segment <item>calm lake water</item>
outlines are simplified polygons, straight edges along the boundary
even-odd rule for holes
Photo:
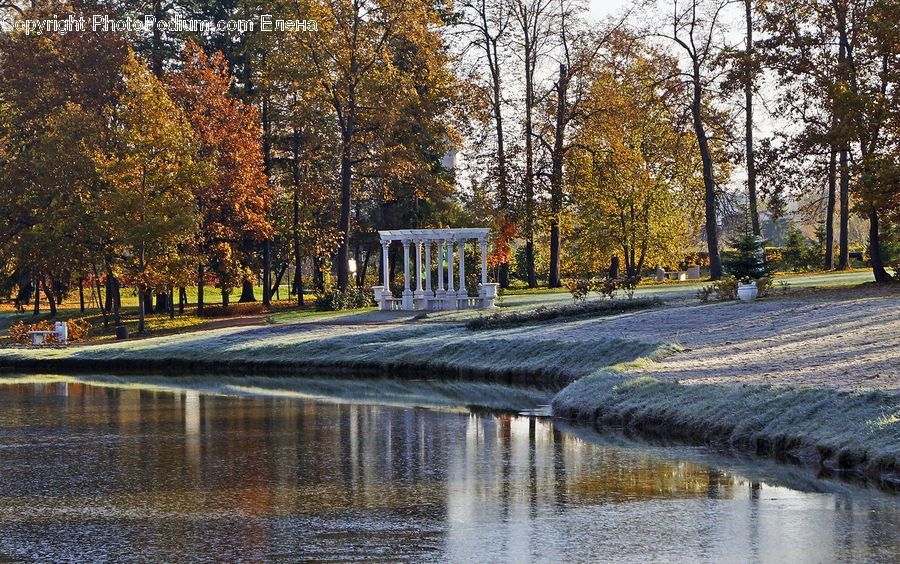
[[[834,481],[818,481],[795,469],[759,462],[763,475],[748,479],[739,462],[705,463],[715,459],[699,448],[649,446],[619,438],[590,443],[560,429],[547,419],[268,397],[233,397],[190,392],[155,391],[57,382],[0,385],[0,561],[379,561],[578,562],[603,560],[726,561],[897,561],[900,557],[900,497]]]

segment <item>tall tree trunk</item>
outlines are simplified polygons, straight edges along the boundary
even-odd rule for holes
[[[294,289],[295,293],[297,296],[298,306],[303,307],[304,305],[304,291],[302,273],[302,261],[295,261]]]
[[[242,283],[242,289],[241,294],[239,298],[239,303],[248,303],[256,301],[254,286],[252,280],[246,279]]]
[[[838,270],[844,270],[849,268],[849,186],[850,182],[849,153],[846,140],[842,139],[840,154],[840,202],[841,206],[840,215],[839,251]],[[847,35],[846,6],[835,4],[836,14],[838,21],[839,47],[838,60],[838,76],[843,86],[847,86],[848,78],[847,66],[849,54],[849,40]]]
[[[185,305],[187,301],[186,288],[182,285],[179,289],[179,315],[183,314],[184,312]]]
[[[537,288],[537,282],[535,264],[535,252],[534,241],[535,199],[533,160],[534,160],[533,149],[533,78],[532,73],[526,71],[525,132],[525,156],[526,162],[525,179],[525,217],[524,226],[526,245],[526,269],[527,281],[529,288]]]
[[[168,310],[168,302],[167,304],[168,297],[168,293],[157,293],[156,296],[155,313],[166,313]]]
[[[881,252],[879,226],[879,220],[877,210],[872,209],[869,214],[870,223],[869,236],[869,255],[874,277],[876,282],[881,283],[889,282],[891,278],[885,269]]]
[[[263,248],[263,265],[264,269],[263,278],[263,295],[262,302],[265,307],[270,307],[271,266],[271,242],[268,238],[264,241]]]
[[[163,80],[163,65],[162,42],[162,29],[157,25],[152,25],[152,36],[151,69],[157,79]],[[153,0],[153,14],[157,22],[162,22],[167,19],[163,13],[161,0]]]
[[[84,289],[83,287],[84,283],[84,279],[82,276],[78,281],[79,295],[80,313],[85,313]]]
[[[153,300],[153,296],[150,291],[145,291],[143,295],[144,307],[145,315],[155,311]]]
[[[145,332],[145,310],[147,307],[147,301],[145,298],[148,294],[147,292],[139,287],[138,297],[139,307],[139,321],[137,331],[139,334]],[[139,257],[138,255],[140,272],[143,272],[145,267],[144,248],[143,241],[140,246]]]
[[[107,294],[105,304],[105,308],[107,312],[113,311],[114,306],[113,302],[114,296],[112,276],[107,273],[106,284]]]
[[[223,288],[221,291],[223,309],[227,309],[229,305],[229,301],[230,293],[229,291]]]
[[[497,37],[485,42],[492,81],[492,87],[493,93],[492,102],[497,144],[498,199],[499,203],[499,214],[503,225],[512,222],[510,203],[507,165],[505,151],[505,142],[503,124],[502,103],[501,71],[499,64],[497,45]],[[499,275],[498,280],[500,287],[505,289],[509,287],[509,259],[500,263]],[[487,27],[487,20],[483,24]]]
[[[43,276],[41,281],[50,309],[50,316],[55,318],[57,314],[57,305],[54,296],[52,292],[52,281],[48,284],[47,280]]]
[[[716,281],[722,277],[722,267],[719,255],[718,244],[717,219],[716,215],[717,209],[715,180],[713,174],[712,157],[702,117],[702,91],[699,65],[695,60],[693,71],[693,96],[692,111],[693,123],[701,155],[705,193],[704,201],[705,207],[706,234],[709,254],[711,279]]]
[[[755,160],[753,128],[753,71],[752,67],[754,50],[753,37],[752,0],[744,0],[746,23],[746,39],[747,43],[746,52],[745,101],[745,135],[749,209],[753,234],[758,236],[762,235],[758,211]]]
[[[557,84],[557,99],[556,120],[554,132],[554,143],[551,156],[551,201],[549,287],[554,288],[561,287],[560,269],[561,263],[560,249],[561,245],[559,224],[562,211],[564,186],[563,167],[565,148],[565,140],[566,116],[568,109],[567,93],[569,81],[568,67],[564,64],[559,65],[559,78]]]
[[[351,199],[352,165],[349,145],[352,139],[346,135],[342,142],[341,171],[341,203],[338,230],[340,234],[340,244],[335,257],[338,289],[343,292],[347,290],[349,283],[349,247],[350,225]]]
[[[293,202],[292,235],[294,264],[295,264],[295,274],[293,290],[298,298],[298,306],[304,306],[303,296],[302,273],[302,255],[300,231],[300,207],[299,203],[300,181],[299,154],[299,131],[294,128],[293,137],[293,156],[292,171],[294,187]]]
[[[120,284],[118,278],[112,274],[111,266],[107,263],[107,269],[108,299],[112,309],[114,322],[115,327],[121,325],[121,311],[120,288]]]
[[[848,150],[842,149],[840,152],[840,203],[841,207],[840,211],[839,234],[839,251],[838,270],[844,270],[849,268],[849,187],[850,183],[849,154]]]
[[[203,264],[198,264],[198,276],[197,299],[197,315],[202,317],[204,305],[204,283],[205,273]]]
[[[269,291],[269,297],[275,295],[277,300],[278,291],[280,287],[282,279],[288,267],[288,263],[284,263],[277,274],[273,283]]]
[[[832,146],[830,154],[828,173],[828,188],[825,223],[825,259],[824,268],[826,271],[834,269],[834,213],[836,202],[836,152]]]
[[[98,307],[100,310],[103,321],[104,327],[108,327],[107,310],[104,306],[103,297],[101,290],[101,285],[98,270],[95,264],[92,266],[94,282],[95,286],[96,286]]]
[[[34,295],[33,316],[36,316],[40,314],[40,279],[43,275],[39,273],[33,277]]]

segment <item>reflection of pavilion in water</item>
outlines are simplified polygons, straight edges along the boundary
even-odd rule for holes
[[[546,539],[553,535],[589,549],[603,536],[659,530],[661,542],[676,530],[681,543],[708,546],[710,558],[737,546],[780,545],[784,524],[760,499],[760,486],[703,465],[656,458],[637,448],[598,446],[559,431],[548,420],[366,405],[317,403],[280,398],[240,398],[128,388],[120,389],[68,383],[62,396],[60,383],[20,390],[2,416],[6,426],[32,418],[54,420],[61,401],[67,407],[62,419],[69,430],[83,437],[96,433],[115,440],[96,444],[97,456],[56,461],[60,491],[75,484],[72,495],[54,500],[44,511],[61,511],[60,505],[92,506],[102,513],[129,515],[136,511],[206,523],[229,522],[227,536],[207,538],[224,555],[237,538],[243,555],[263,554],[286,533],[276,523],[292,523],[301,518],[328,527],[333,519],[375,514],[419,525],[366,532],[367,538],[398,546],[438,545],[450,560],[478,554],[503,554],[505,560],[532,559],[538,546],[544,559],[573,556]],[[24,484],[24,495],[0,497],[0,512],[7,514],[23,501],[41,508],[41,498],[27,495],[29,486],[43,492],[48,483]],[[176,551],[196,530],[170,523],[168,541]],[[795,494],[788,489],[765,487],[784,503]],[[315,526],[298,531],[285,524],[300,541],[315,534]],[[825,511],[814,528],[825,536],[830,527]],[[729,511],[707,500],[735,499]],[[139,529],[130,532],[134,546],[146,542]],[[860,532],[849,538],[831,540],[858,545]],[[675,525],[690,513],[689,527]],[[671,519],[660,519],[660,511],[672,511]],[[39,468],[42,460],[22,461]]]

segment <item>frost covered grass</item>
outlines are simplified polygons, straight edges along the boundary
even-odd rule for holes
[[[556,390],[580,377],[605,367],[671,351],[672,347],[598,334],[583,340],[522,337],[513,330],[482,331],[474,334],[461,327],[437,324],[344,326],[343,325],[303,325],[232,328],[96,346],[27,349],[23,348],[0,349],[0,368],[19,371],[122,370],[216,371],[247,374],[258,373],[291,375],[301,374],[325,367],[350,369],[362,374],[403,372],[412,377],[436,377],[501,382]]]
[[[554,414],[576,420],[604,424],[614,424],[702,442],[724,444],[760,454],[820,465],[826,469],[845,470],[895,483],[900,475],[900,396],[882,391],[855,392],[831,389],[756,385],[732,386],[663,382],[649,377],[625,378],[617,369],[605,369],[583,378],[556,394],[552,403]]]

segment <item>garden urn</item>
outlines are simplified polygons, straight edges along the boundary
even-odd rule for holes
[[[758,289],[755,280],[746,284],[742,283],[738,283],[738,295],[741,301],[749,302],[755,300],[758,294]]]

